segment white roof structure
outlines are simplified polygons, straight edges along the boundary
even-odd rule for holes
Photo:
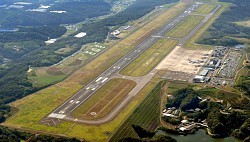
[[[80,38],[86,36],[86,33],[85,32],[81,32],[76,35],[73,37]]]
[[[196,79],[202,79],[200,80],[204,79],[204,76],[197,75],[193,78]]]

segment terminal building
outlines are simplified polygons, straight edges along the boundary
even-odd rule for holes
[[[213,60],[212,58],[206,66],[207,68],[211,68],[216,69],[221,65],[221,59],[217,58],[214,58]]]
[[[207,75],[209,71],[209,70],[205,68],[201,71],[200,71],[199,75],[202,76],[207,76]]]
[[[205,81],[205,77],[203,76],[197,75],[193,78],[193,82],[196,83],[204,83]]]

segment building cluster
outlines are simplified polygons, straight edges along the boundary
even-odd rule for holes
[[[111,31],[111,36],[112,34],[115,38],[116,37],[122,33],[123,31],[127,30],[132,26],[129,25],[127,26],[122,26],[116,30],[115,29],[112,33]]]
[[[163,110],[163,116],[167,117],[178,118],[181,111],[180,110],[175,108],[176,107],[171,107],[173,108],[168,108]]]
[[[177,131],[181,133],[192,133],[195,129],[200,128],[207,128],[208,126],[206,122],[206,118],[205,120],[201,120],[197,122],[195,122],[194,118],[189,118],[183,115],[182,111],[178,108],[172,107],[168,108],[167,108],[162,111],[162,115],[165,117],[167,117],[177,119],[181,122],[178,126],[177,124],[176,131]],[[195,113],[202,112],[203,110],[199,108],[194,108],[196,109],[192,109],[186,110],[184,114],[187,113]],[[198,97],[200,101],[200,103],[204,102],[208,102],[211,101],[210,98],[204,98]]]
[[[200,123],[192,122],[191,122],[187,120],[182,120],[181,123],[178,127],[179,131],[184,132],[189,132],[197,128],[207,128],[208,126],[206,120],[206,119],[202,121]]]
[[[209,59],[202,68],[196,76],[194,76],[193,81],[195,83],[205,83],[210,81],[211,80],[211,76],[210,72],[212,72],[219,68],[221,65],[223,57],[228,53],[229,48],[220,46],[217,46],[213,51]]]

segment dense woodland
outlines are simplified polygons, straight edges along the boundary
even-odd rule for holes
[[[140,126],[136,125],[132,125],[133,129],[136,133],[139,138],[129,137],[120,139],[119,142],[177,142],[176,140],[168,136],[162,135],[156,135],[156,133],[151,131],[149,131],[145,129]]]
[[[0,142],[19,142],[23,141],[36,142],[50,142],[48,141],[57,142],[79,142],[81,141],[75,138],[56,137],[52,136],[44,135],[35,135],[30,133],[17,130],[7,129],[9,128],[3,127],[1,125],[0,130]]]
[[[215,45],[230,46],[241,44],[241,42],[233,38],[250,38],[250,28],[237,25],[233,22],[249,20],[250,16],[249,12],[250,6],[249,0],[219,0],[222,2],[227,2],[232,3],[232,6],[226,11],[214,22],[205,35],[202,39],[200,39],[198,43],[203,44]]]
[[[39,12],[25,11],[28,9],[35,9],[39,7],[39,4],[25,5],[25,7],[21,9],[13,8],[10,9],[0,8],[0,25],[3,27],[7,27],[28,26],[34,26],[53,25],[68,24],[75,23],[83,21],[87,18],[91,18],[99,16],[106,14],[110,11],[111,5],[108,3],[101,1],[88,1],[84,0],[86,1],[80,1],[62,2],[54,3],[54,5],[47,9],[46,12]],[[66,13],[52,13],[49,11],[66,11]]]

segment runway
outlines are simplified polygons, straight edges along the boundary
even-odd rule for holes
[[[186,17],[189,15],[201,5],[200,3],[195,3],[189,7],[180,14],[167,23],[141,43],[115,63],[109,68],[98,76],[96,79],[91,82],[68,100],[61,105],[44,119],[61,119],[69,121],[73,121],[81,123],[94,124],[101,124],[112,120],[127,104],[134,96],[128,94],[128,97],[124,99],[124,101],[120,103],[120,105],[116,108],[107,116],[99,120],[95,120],[91,121],[87,120],[81,120],[73,117],[71,114],[77,107],[83,103],[97,91],[101,87],[108,81],[112,78],[112,76],[116,74],[145,51],[162,37],[164,37],[166,33],[172,29]],[[208,21],[220,7],[219,5],[212,13],[208,14],[202,22],[193,30],[178,43],[183,44],[204,25],[204,23]],[[153,70],[152,72],[148,74],[146,78],[141,85],[139,84],[136,88],[138,92],[153,76],[157,72]],[[134,92],[136,92],[133,88]]]

